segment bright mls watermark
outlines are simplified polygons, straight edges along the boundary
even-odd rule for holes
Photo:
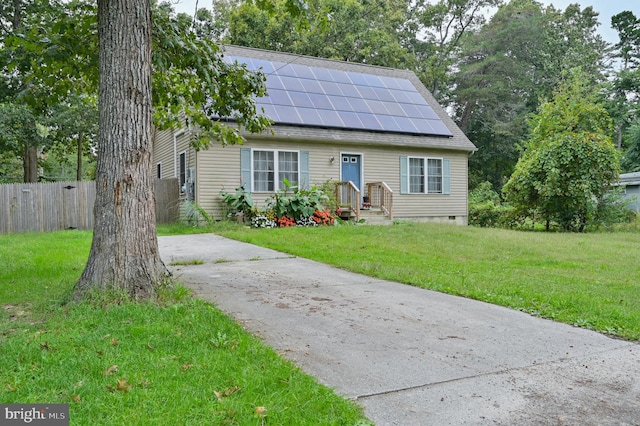
[[[18,425],[22,425],[26,424],[40,426],[69,426],[69,404],[0,404],[0,426]]]

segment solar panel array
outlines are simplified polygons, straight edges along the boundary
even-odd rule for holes
[[[451,133],[411,82],[407,79],[398,78],[287,63],[235,56],[227,56],[228,60],[246,64],[248,69],[254,71],[261,70],[266,76],[267,96],[256,99],[257,103],[275,123],[361,130],[393,132],[424,135],[453,136]]]

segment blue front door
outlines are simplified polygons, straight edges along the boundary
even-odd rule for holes
[[[361,155],[346,154],[342,154],[341,162],[342,166],[342,181],[352,181],[357,188],[361,191]]]

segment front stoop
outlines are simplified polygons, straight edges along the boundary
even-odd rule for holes
[[[360,218],[365,220],[364,224],[375,225],[392,225],[393,221],[386,216],[383,211],[379,209],[372,208],[370,209],[360,209]]]

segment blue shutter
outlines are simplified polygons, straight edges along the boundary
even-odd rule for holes
[[[400,194],[409,194],[408,181],[408,157],[404,156],[400,156]]]
[[[241,183],[244,187],[245,191],[250,192],[252,191],[251,166],[251,148],[240,148],[241,164]]]
[[[451,170],[450,159],[443,159],[442,164],[442,193],[448,196],[451,192]]]
[[[299,164],[300,169],[299,186],[302,189],[310,189],[310,183],[309,160],[309,151],[300,151],[299,156],[300,166]]]

